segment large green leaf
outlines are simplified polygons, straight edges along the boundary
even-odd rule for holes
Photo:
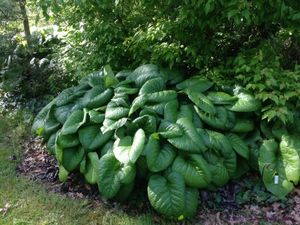
[[[117,129],[122,127],[125,126],[128,120],[128,118],[122,118],[118,120],[108,126],[109,127],[104,127],[103,132],[104,133],[108,132],[109,131],[117,130]]]
[[[216,113],[216,109],[214,105],[205,95],[200,92],[192,92],[188,91],[186,92],[190,100],[199,108],[205,113],[212,114],[210,115],[215,115]]]
[[[203,157],[199,154],[187,154],[183,156],[178,155],[175,160],[172,166],[172,170],[177,172],[183,176],[186,184],[191,187],[200,188],[204,188],[208,186],[211,181],[211,174],[209,170],[208,164]]]
[[[150,177],[147,190],[148,192],[148,196],[150,203],[156,211],[166,216],[173,217],[177,217],[183,214],[185,209],[185,190],[186,192],[185,186],[184,179],[181,175],[176,172],[172,172],[165,177],[158,175],[154,175]]]
[[[45,140],[48,140],[51,135],[61,128],[61,124],[59,123],[55,117],[54,112],[54,107],[52,107],[49,111],[46,117],[43,132],[42,130],[42,135]]]
[[[114,92],[118,94],[124,94],[133,95],[138,93],[139,89],[137,88],[133,88],[129,86],[125,85],[127,86],[123,85],[125,86],[118,86],[118,87],[114,89]]]
[[[230,110],[237,112],[251,112],[259,110],[261,107],[261,102],[258,100],[252,95],[244,91],[241,91],[238,95],[237,93],[238,100],[236,103],[229,107],[227,108]]]
[[[99,163],[99,158],[97,153],[95,152],[91,152],[87,154],[86,163],[86,167],[84,175],[86,181],[90,184],[96,184],[98,180],[96,179],[98,179]]]
[[[138,129],[140,130],[137,130],[133,138],[133,140],[131,137],[127,136],[126,137],[117,139],[114,147],[113,152],[116,158],[121,162],[125,164],[130,163],[135,163],[138,158],[141,154],[144,149],[145,140],[146,138],[143,129]]]
[[[156,103],[167,102],[174,100],[177,98],[177,94],[176,91],[170,90],[165,90],[161,91],[148,94],[145,95],[147,100],[147,103],[152,102]]]
[[[74,170],[78,167],[84,156],[85,151],[84,150],[82,147],[77,147],[75,148],[67,148],[62,150],[62,161],[61,163],[66,170],[70,172]]]
[[[136,97],[133,101],[128,114],[129,116],[131,115],[146,104],[147,100],[145,95],[141,95],[141,96]]]
[[[115,76],[110,66],[111,65],[105,65],[103,68],[103,74],[104,86],[107,88],[112,87],[118,84],[119,82],[117,78]]]
[[[105,114],[101,112],[99,112],[95,110],[92,110],[88,112],[90,120],[90,122],[97,124],[101,124],[104,120],[105,118]]]
[[[299,155],[294,145],[293,141],[288,136],[284,136],[279,148],[279,144],[273,139],[268,140],[264,141],[260,149],[259,154],[259,169],[261,174],[263,178],[263,181],[267,189],[275,195],[280,198],[284,197],[293,190],[295,184],[297,184],[299,180],[300,170],[300,162]]]
[[[184,216],[189,218],[195,215],[197,211],[199,197],[199,193],[197,189],[195,188],[186,187],[185,196],[185,205],[183,214]]]
[[[196,130],[196,129],[193,124],[192,121],[187,118],[181,118],[177,120],[176,124],[181,128],[183,132],[183,136],[173,138],[169,138],[168,140],[172,145],[181,150],[188,151],[186,152],[198,153],[202,152],[206,150],[206,147],[201,137]]]
[[[67,104],[75,100],[78,97],[75,95],[74,88],[75,87],[71,87],[69,88],[64,90],[57,96],[55,101],[55,105],[59,107],[60,106],[66,105]]]
[[[128,96],[126,95],[115,95],[112,99],[107,105],[107,107],[105,113],[105,118],[115,120],[117,120],[128,115],[129,111]]]
[[[211,152],[216,152],[218,156],[219,160],[220,163],[221,161],[226,168],[228,172],[229,176],[231,176],[235,173],[236,167],[236,155],[232,148],[232,147],[227,137],[221,133],[209,130],[206,130],[209,136],[210,142],[209,148]]]
[[[106,133],[102,133],[100,129],[100,126],[96,125],[91,125],[89,126],[88,126],[80,128],[78,132],[79,136],[79,140],[83,147],[88,151],[92,151],[97,149],[104,145],[111,137],[113,134],[113,132],[111,131],[107,131]]]
[[[52,107],[55,103],[56,99],[54,99],[49,103],[38,113],[33,122],[33,124],[31,130],[34,133],[38,135],[40,135],[40,132],[38,132],[39,130],[44,129],[45,121],[48,113]]]
[[[94,89],[98,88],[96,87],[91,90],[91,94],[89,95],[85,95],[83,99],[87,101],[86,107],[89,108],[94,109],[92,108],[97,108],[103,105],[109,101],[112,98],[113,94],[113,90],[109,88],[110,89],[105,89],[104,91],[99,88],[99,89],[94,91],[93,89]]]
[[[241,118],[237,118],[236,121],[236,122],[233,128],[231,128],[232,133],[233,132],[240,133],[247,133],[253,130],[254,130],[255,126],[253,120]]]
[[[74,108],[74,103],[72,103],[58,107],[54,110],[54,114],[57,120],[62,124],[64,124],[71,113],[73,106]]]
[[[204,123],[205,123],[213,128],[220,130],[224,130],[226,129],[226,125],[228,121],[228,115],[227,110],[223,107],[219,106],[214,108],[216,108],[216,114],[214,115],[206,113],[201,110],[197,107],[194,107],[197,113]]]
[[[226,136],[230,142],[230,143],[232,147],[235,151],[235,152],[241,156],[246,159],[249,159],[249,149],[247,145],[238,135],[231,133],[230,133],[226,135]]]
[[[180,136],[184,135],[184,131],[182,129],[178,124],[163,120],[160,124],[159,129],[159,134],[163,137],[169,139],[167,138],[171,138],[182,137]]]
[[[55,154],[55,145],[56,137],[59,132],[59,131],[57,132],[52,134],[49,139],[47,143],[47,149],[51,155],[54,154]]]
[[[180,90],[188,89],[190,91],[200,92],[204,92],[213,86],[213,83],[206,79],[202,79],[204,78],[201,76],[193,76],[193,77],[186,80],[176,85],[176,88]]]
[[[159,138],[159,134],[155,133],[150,136],[147,144],[145,148],[148,169],[153,172],[157,172],[165,170],[173,161],[176,155],[176,151],[175,150],[171,145],[167,144],[165,144],[161,145]]]
[[[140,95],[152,93],[162,91],[165,89],[165,82],[163,78],[159,77],[158,77],[150,80],[146,81],[140,89],[139,94]]]
[[[299,136],[282,135],[280,145],[280,150],[282,158],[282,160],[287,180],[291,181],[292,182],[296,185],[298,184],[300,177],[300,143]]]
[[[72,112],[66,121],[62,128],[61,133],[63,135],[73,134],[77,132],[80,127],[86,122],[87,112],[85,109],[83,110],[76,110]]]
[[[134,180],[136,172],[135,166],[136,165],[132,164],[125,165],[121,163],[115,158],[113,154],[107,154],[102,157],[101,158],[99,162],[98,173],[98,177],[97,181],[99,190],[102,195],[107,198],[113,198],[118,192],[119,191],[122,184],[130,184]]]
[[[61,147],[64,148],[71,148],[79,145],[80,143],[78,139],[78,135],[76,134],[62,135],[60,132],[57,137],[56,143]]]
[[[177,113],[178,105],[179,105],[177,100],[172,100],[174,101],[171,101],[165,104],[164,113],[164,120],[174,123],[176,122],[177,118]]]
[[[126,79],[132,80],[135,82],[136,86],[140,88],[145,82],[151,79],[159,77],[162,77],[162,74],[161,74],[158,66],[150,64],[148,64],[140,66],[133,71],[133,73]]]
[[[213,92],[211,91],[207,93],[207,98],[211,100],[214,103],[212,104],[221,105],[225,105],[229,104],[229,105],[234,103],[239,99],[235,96],[232,96],[224,92]]]
[[[156,117],[155,117],[151,115],[145,115],[138,117],[132,121],[130,125],[133,127],[131,128],[135,127],[135,132],[138,128],[142,128],[145,132],[150,134],[156,131],[157,129],[157,124]]]

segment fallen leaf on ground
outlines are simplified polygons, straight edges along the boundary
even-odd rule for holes
[[[4,213],[2,214],[5,215],[11,207],[11,204],[7,203],[6,203],[3,208],[0,208],[0,213]]]

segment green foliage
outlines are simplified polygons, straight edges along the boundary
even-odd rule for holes
[[[63,57],[69,71],[81,74],[99,69],[101,65],[109,64],[117,69],[132,68],[145,63],[152,63],[170,67],[184,68],[192,72],[196,70],[211,68],[221,63],[228,57],[236,55],[241,49],[254,47],[263,39],[267,39],[276,33],[280,28],[296,30],[298,26],[299,12],[297,0],[287,1],[279,0],[275,1],[251,2],[244,0],[237,1],[233,0],[226,1],[222,0],[198,1],[177,1],[173,0],[163,1],[134,1],[130,0],[122,1],[105,1],[67,0],[62,1],[40,0],[31,0],[32,4],[37,5],[42,11],[45,17],[61,24],[67,31],[67,44]],[[76,66],[72,63],[76,62]]]
[[[280,126],[276,124],[267,124],[259,115],[261,103],[249,92],[241,88],[229,88],[216,92],[217,88],[210,81],[193,77],[182,82],[170,84],[172,77],[164,73],[165,70],[153,65],[144,65],[131,72],[126,72],[126,76],[114,77],[109,66],[82,79],[77,86],[65,90],[44,108],[37,116],[32,127],[34,132],[42,136],[48,142],[49,150],[58,159],[61,181],[65,181],[72,171],[79,170],[90,184],[97,184],[100,192],[104,197],[126,200],[135,189],[134,185],[140,178],[148,181],[148,198],[155,210],[169,217],[192,216],[196,211],[198,200],[198,189],[214,190],[225,185],[232,179],[240,177],[251,169],[260,171],[265,185],[269,191],[281,198],[290,192],[300,179],[300,163],[299,156],[300,146],[293,135],[299,134],[295,126]],[[61,115],[53,112],[62,107],[66,107],[67,114]],[[195,86],[202,87],[202,93],[196,91]],[[111,91],[110,95],[103,97],[105,91]],[[279,175],[279,182],[274,184],[277,175]],[[106,88],[108,76],[111,82]],[[158,81],[164,84],[155,85]],[[270,140],[262,142],[265,138]],[[272,132],[266,132],[272,128]]]

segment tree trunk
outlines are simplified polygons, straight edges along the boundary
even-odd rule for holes
[[[26,9],[26,0],[19,0],[19,3],[22,17],[26,40],[28,45],[28,47],[30,47],[31,41],[31,36],[29,23],[27,14]]]

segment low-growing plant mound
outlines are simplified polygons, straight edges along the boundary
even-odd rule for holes
[[[214,190],[225,185],[231,179],[239,178],[250,170],[259,170],[266,188],[278,197],[283,197],[289,193],[298,182],[300,177],[300,140],[294,135],[298,134],[298,127],[290,125],[280,126],[261,121],[261,102],[255,99],[252,94],[240,87],[231,88],[227,87],[220,89],[210,81],[197,75],[185,80],[180,72],[160,68],[154,65],[143,65],[132,71],[122,71],[114,75],[109,66],[82,79],[77,86],[66,89],[46,106],[42,110],[37,116],[32,127],[33,132],[43,137],[51,154],[54,154],[59,164],[59,179],[65,182],[72,171],[79,170],[84,176],[87,183],[98,185],[100,193],[107,198],[114,198],[121,201],[126,200],[135,188],[135,183],[139,178],[148,181],[147,193],[150,203],[157,212],[169,217],[190,217],[195,214],[198,203],[198,189]]]

